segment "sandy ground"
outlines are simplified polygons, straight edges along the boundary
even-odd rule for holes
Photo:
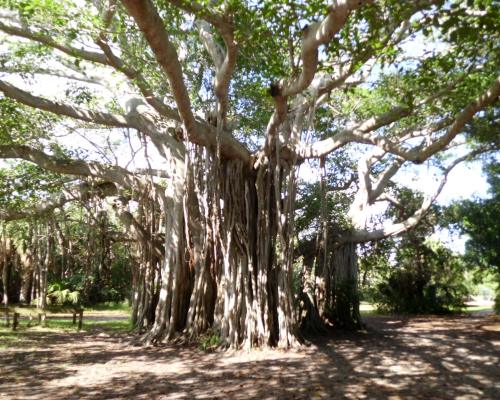
[[[34,332],[24,340],[7,349],[0,349],[0,399],[320,399],[500,399],[500,320],[491,315],[478,314],[473,316],[435,317],[372,317],[364,319],[369,329],[355,334],[336,333],[326,336],[311,338],[311,346],[288,352],[273,350],[242,352],[207,353],[195,347],[166,346],[143,348],[130,345],[130,338],[123,334],[114,334],[101,331],[64,334]]]

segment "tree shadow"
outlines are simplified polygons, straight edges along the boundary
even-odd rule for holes
[[[303,399],[321,398],[386,399],[392,398],[441,399],[467,398],[472,399],[500,399],[499,376],[499,332],[484,330],[484,319],[464,318],[420,318],[374,317],[366,319],[368,329],[361,332],[337,332],[322,336],[310,337],[311,346],[288,352],[273,350],[246,352],[207,353],[190,346],[133,347],[129,344],[129,336],[86,333],[71,335],[72,341],[68,343],[68,336],[38,337],[37,347],[0,350],[0,397],[12,398],[89,399],[139,398],[150,399]]]

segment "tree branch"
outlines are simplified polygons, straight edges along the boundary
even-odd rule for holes
[[[11,221],[20,219],[38,217],[50,213],[57,208],[61,208],[66,204],[73,201],[81,201],[86,199],[91,195],[91,191],[96,193],[100,197],[116,196],[118,192],[116,185],[110,182],[103,182],[91,188],[87,185],[83,184],[77,185],[69,190],[65,190],[61,193],[47,200],[32,207],[16,210],[9,209],[5,210],[0,210],[0,219],[6,221]]]
[[[189,140],[199,145],[215,148],[217,141],[217,133],[214,127],[196,120],[193,115],[189,96],[183,80],[182,69],[175,49],[169,38],[162,21],[153,4],[150,0],[122,0],[129,13],[133,17],[149,44],[159,64],[165,71],[177,104],[180,116],[188,135]],[[223,132],[220,139],[221,153],[227,158],[239,158],[251,165],[251,156],[247,149],[227,132]]]
[[[179,61],[176,49],[170,41],[169,36],[159,15],[153,4],[150,0],[121,0],[128,12],[136,22],[139,28],[143,33],[153,52],[160,66],[162,67],[166,74],[177,105],[179,114],[189,137],[195,138],[199,136],[194,116],[192,112],[190,99],[184,81],[182,67]]]
[[[479,96],[452,120],[445,118],[425,130],[431,133],[450,125],[446,134],[435,140],[425,147],[419,146],[410,149],[406,149],[401,142],[396,142],[390,139],[375,137],[371,132],[411,114],[414,110],[409,107],[397,106],[385,114],[373,117],[349,129],[345,129],[339,132],[332,137],[319,141],[307,146],[299,144],[295,150],[299,158],[320,158],[350,142],[375,145],[387,152],[394,154],[408,161],[420,163],[444,148],[458,135],[478,111],[496,102],[500,95],[500,77],[498,77],[483,94]],[[448,85],[445,89],[441,90],[425,99],[418,102],[417,107],[424,105],[449,91],[454,86]],[[405,140],[414,136],[413,134],[406,134]]]
[[[330,8],[328,14],[324,20],[320,22],[312,24],[304,30],[301,50],[302,70],[298,78],[282,88],[281,93],[284,97],[292,96],[301,92],[307,88],[313,80],[317,70],[318,62],[318,50],[319,46],[329,43],[335,34],[344,26],[351,11],[355,10],[365,4],[371,3],[371,0],[340,0],[335,2]]]
[[[5,81],[0,80],[0,90],[6,96],[31,107],[50,112],[55,114],[69,117],[88,122],[115,127],[133,127],[132,121],[125,116],[95,111],[80,109],[76,107],[55,102],[41,97],[35,96]]]
[[[455,160],[444,170],[443,177],[435,193],[427,197],[422,203],[421,207],[413,213],[414,214],[402,222],[396,223],[384,228],[371,231],[363,229],[359,229],[352,232],[351,234],[341,238],[341,243],[360,243],[378,240],[392,236],[395,236],[409,230],[417,225],[425,216],[436,199],[442,191],[446,183],[449,174],[457,165],[478,155],[491,150],[489,149],[477,149],[464,156],[460,157]]]
[[[214,90],[219,102],[219,107],[218,112],[222,121],[226,126],[226,118],[229,106],[228,102],[230,78],[236,64],[237,46],[234,38],[234,34],[232,24],[222,22],[218,24],[220,32],[225,44],[226,51],[224,52],[213,36],[208,25],[205,21],[198,21],[198,25],[201,39],[206,49],[210,55],[214,63],[216,70],[214,85]]]
[[[477,112],[499,100],[500,92],[500,77],[497,77],[490,87],[466,107],[463,111],[456,115],[453,121],[445,134],[438,138],[433,140],[426,146],[417,146],[410,149],[405,149],[401,144],[388,140],[379,138],[357,137],[364,143],[376,145],[389,152],[399,156],[406,160],[421,163],[439,151],[445,148],[458,134],[462,132],[466,124],[471,121]],[[447,124],[450,121],[446,120],[440,121]]]
[[[11,35],[25,38],[45,45],[58,50],[70,56],[107,66],[110,66],[121,72],[132,82],[137,86],[147,101],[156,111],[165,116],[172,119],[178,119],[178,115],[176,111],[166,106],[163,102],[156,98],[142,76],[136,71],[127,67],[121,59],[113,54],[110,48],[102,37],[96,43],[101,47],[103,53],[94,52],[76,48],[68,45],[63,45],[57,42],[49,36],[34,32],[24,27],[16,27],[6,25],[0,22],[0,30]],[[109,13],[105,13],[105,18],[109,18]]]
[[[380,128],[411,114],[411,109],[407,107],[396,106],[385,114],[373,117],[349,129],[344,129],[333,136],[329,138],[319,141],[307,146],[300,144],[295,151],[299,157],[303,159],[308,158],[320,158],[343,146],[349,142],[354,141],[362,143],[373,144],[365,135]]]
[[[49,155],[41,151],[25,145],[0,145],[0,159],[22,159],[33,163],[44,169],[54,172],[68,175],[87,176],[97,177],[107,181],[112,181],[124,187],[134,187],[141,182],[125,169],[118,166],[105,165],[95,162],[87,162],[80,160],[71,160],[62,159]]]
[[[98,76],[88,76],[72,73],[72,72],[38,67],[28,71],[25,67],[7,66],[0,66],[0,72],[15,74],[23,74],[44,75],[51,76],[89,83],[91,84],[102,85],[104,83],[102,78]]]
[[[0,30],[8,34],[32,40],[58,50],[73,57],[81,58],[85,60],[100,64],[107,65],[107,63],[105,55],[101,53],[76,48],[69,45],[64,45],[57,42],[49,36],[39,33],[31,31],[28,27],[19,27],[6,25],[0,21]]]
[[[230,80],[233,71],[236,64],[237,46],[234,37],[234,28],[232,18],[226,14],[221,14],[205,8],[194,2],[188,2],[180,0],[168,0],[169,3],[185,11],[194,15],[198,18],[209,23],[216,28],[222,37],[226,48],[225,55],[214,39],[209,27],[199,21],[200,36],[204,45],[214,62],[216,69],[215,83],[214,87],[215,93],[219,101],[219,113],[224,125],[226,122],[226,118],[228,110],[228,96]]]

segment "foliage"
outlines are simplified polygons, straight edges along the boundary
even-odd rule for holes
[[[404,256],[399,258],[399,263],[390,274],[388,280],[378,285],[378,295],[376,299],[381,308],[396,312],[411,313],[442,313],[459,309],[464,306],[463,302],[469,293],[463,282],[464,265],[460,258],[454,255],[440,244],[426,242],[419,244],[418,249],[406,249]]]
[[[47,305],[68,305],[77,306],[80,302],[80,291],[71,291],[67,288],[63,288],[60,283],[53,283],[48,285],[47,296]]]
[[[484,199],[466,200],[452,204],[447,211],[447,220],[446,222],[463,234],[467,236],[466,249],[465,257],[468,263],[473,266],[478,267],[484,270],[491,271],[496,275],[497,285],[495,301],[495,311],[500,314],[500,177],[500,164],[497,159],[493,159],[484,167],[490,186],[489,192],[491,197]]]
[[[490,198],[471,200],[465,200],[461,202],[454,203],[447,212],[448,222],[450,223],[463,234],[467,235],[468,239],[466,243],[466,256],[470,263],[485,268],[489,268],[496,269],[500,274],[500,178],[500,163],[496,162],[492,162],[485,168],[490,186]]]
[[[460,309],[469,293],[470,285],[466,285],[465,275],[469,267],[460,256],[455,254],[439,242],[429,238],[434,231],[437,224],[443,220],[443,213],[438,207],[434,207],[417,227],[404,233],[399,239],[391,238],[372,244],[365,244],[362,248],[360,262],[362,300],[375,302],[380,309],[393,312],[406,313],[442,313]],[[402,219],[411,214],[421,200],[422,194],[403,187],[393,188],[398,202],[387,209],[387,213]]]
[[[208,330],[199,340],[199,347],[201,350],[208,351],[212,351],[219,347],[221,343],[221,340],[219,335],[216,331]]]

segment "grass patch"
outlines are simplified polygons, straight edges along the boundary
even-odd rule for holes
[[[130,319],[123,319],[121,320],[116,320],[94,321],[84,322],[83,326],[83,330],[91,330],[96,327],[101,328],[107,331],[116,332],[129,332],[132,328],[132,324]]]
[[[79,333],[78,324],[73,324],[73,320],[71,316],[58,317],[50,316],[48,312],[44,327],[38,324],[38,317],[29,322],[28,317],[29,313],[23,313],[16,331],[12,331],[12,325],[7,327],[4,319],[0,317],[0,349],[38,345],[44,340],[52,335],[68,335],[68,339],[74,334]],[[96,330],[117,333],[130,331],[132,327],[130,318],[116,317],[113,312],[108,320],[100,315],[85,317],[85,312],[81,332],[91,332]]]
[[[17,333],[12,331],[8,328],[2,326],[1,328],[0,326],[0,349],[5,349],[10,347],[14,347],[17,343],[21,341],[22,338]]]
[[[377,308],[377,305],[375,304],[365,302],[361,302],[360,305],[360,312],[361,316],[368,317],[372,316],[389,315],[389,313],[383,310]]]
[[[378,309],[376,304],[367,303],[362,301],[360,304],[360,313],[362,317],[378,316],[391,315],[391,313],[387,311],[382,309]],[[493,306],[489,305],[482,305],[480,306],[467,306],[454,310],[450,310],[449,314],[455,314],[472,313],[484,311],[493,311]]]
[[[493,306],[466,306],[468,307],[464,307],[460,312],[465,313],[470,313],[484,311],[493,311]]]
[[[360,310],[360,315],[364,317],[378,316],[389,315],[391,314],[383,310],[380,310],[375,308],[371,310]]]
[[[128,302],[129,301],[125,301],[121,302],[110,302],[102,303],[87,307],[83,307],[87,311],[120,311],[129,313],[131,311],[131,307]]]
[[[49,306],[43,311],[32,305],[16,305],[9,305],[9,311],[12,315],[15,312],[19,313],[22,317],[32,315],[33,317],[37,317],[38,313],[45,312],[49,316],[64,313],[72,313],[75,308],[71,306],[59,306],[57,305]],[[113,302],[102,303],[91,306],[79,306],[76,308],[81,308],[86,312],[95,312],[102,313],[104,312],[114,314],[127,314],[131,312],[131,308],[127,301],[115,303]]]

